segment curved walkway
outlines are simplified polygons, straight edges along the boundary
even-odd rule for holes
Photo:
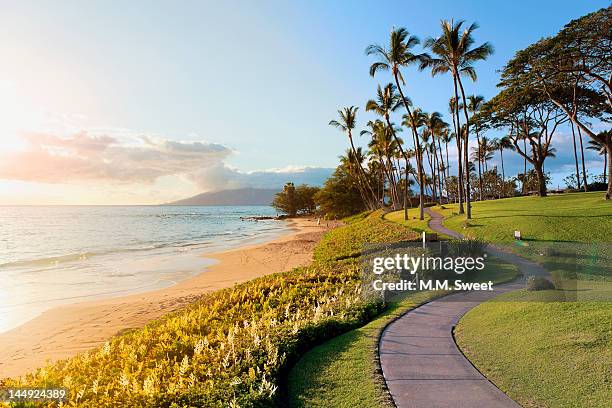
[[[521,288],[524,284],[524,278],[512,283],[495,286],[495,290],[490,292],[461,292],[452,294],[425,304],[409,312],[386,327],[382,334],[379,346],[380,361],[387,386],[397,407],[424,408],[460,407],[515,408],[520,406],[511,399],[483,376],[458,349],[453,337],[453,328],[464,314],[477,305],[502,293]],[[504,252],[496,248],[487,248],[488,253],[518,266],[524,275],[547,275],[546,271],[538,265],[515,255]],[[442,225],[443,215],[426,208],[427,213],[432,217],[428,224],[432,230],[457,238],[463,237],[456,232],[449,230]]]

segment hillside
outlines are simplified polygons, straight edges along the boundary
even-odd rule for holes
[[[246,188],[240,189],[226,190],[202,193],[189,198],[165,204],[167,205],[251,205],[270,205],[275,195],[281,189],[268,189]]]

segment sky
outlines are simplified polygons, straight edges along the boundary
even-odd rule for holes
[[[421,39],[438,34],[440,20],[453,18],[480,23],[475,33],[477,44],[488,41],[495,47],[495,55],[476,65],[478,81],[466,83],[466,94],[479,94],[488,99],[496,94],[500,68],[515,52],[545,36],[553,35],[568,21],[608,5],[606,1],[439,1],[435,3],[410,1],[213,1],[109,1],[3,2],[0,17],[0,142],[0,204],[157,204],[191,196],[200,192],[247,186],[276,187],[287,181],[321,184],[348,146],[347,137],[327,124],[342,106],[359,105],[358,129],[373,117],[363,109],[379,83],[388,83],[390,76],[370,77],[367,70],[372,61],[363,51],[370,43],[386,44],[391,27],[404,27]],[[406,92],[417,107],[446,114],[452,88],[449,76],[434,77],[413,68],[406,71]],[[554,142],[559,156],[546,164],[555,188],[574,166],[570,129],[561,128]],[[588,150],[585,159],[590,172],[600,174],[604,160]],[[516,153],[505,154],[506,174],[516,173],[523,162]],[[357,138],[357,144],[366,146],[366,138]]]

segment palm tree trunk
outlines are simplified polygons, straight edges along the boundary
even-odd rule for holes
[[[457,79],[461,92],[463,103],[464,116],[466,121],[465,136],[464,153],[466,172],[466,218],[471,220],[471,197],[470,180],[469,163],[468,159],[469,139],[469,118],[467,110],[467,103],[465,95],[460,76],[457,73]]]
[[[608,170],[608,175],[607,180],[608,186],[605,198],[608,200],[612,199],[612,137],[608,135],[607,138],[607,143],[605,144],[606,150]]]
[[[504,169],[503,152],[503,148],[500,148],[501,165],[502,167],[502,186],[504,186],[505,182],[505,173]],[[505,194],[504,195],[505,197]]]
[[[408,208],[407,204],[408,198],[408,191],[409,185],[408,180],[409,180],[408,176],[409,172],[408,167],[409,162],[405,162],[405,174],[404,185],[403,198],[404,216],[404,220],[408,220]]]
[[[462,162],[462,151],[461,146],[462,140],[461,133],[461,129],[459,117],[459,109],[458,104],[459,104],[457,84],[457,77],[453,74],[454,89],[455,101],[453,122],[455,125],[455,131],[458,150],[458,181],[459,203],[459,214],[463,214],[465,213],[463,205],[464,191],[463,169]]]
[[[604,152],[604,170],[602,176],[604,183],[607,182],[607,169],[608,163],[607,156],[607,150],[608,150],[607,148]]]
[[[426,147],[425,146],[425,151],[428,163],[429,164],[432,177],[431,178],[431,182],[430,186],[432,193],[432,201],[436,201],[436,181],[434,173],[434,169],[432,163],[432,158],[428,148]]]
[[[525,182],[527,179],[527,160],[525,156],[524,159],[524,169],[522,186],[523,194],[527,193],[526,192],[526,189]],[[526,138],[523,139],[524,145],[524,149],[522,150],[526,153],[527,152],[526,145]]]
[[[481,166],[481,161],[482,157],[481,150],[481,146],[478,129],[476,126],[476,133],[478,149],[477,151],[478,165],[479,188],[479,198],[481,202],[483,199],[482,193],[483,189],[482,185]]]
[[[351,131],[349,128],[348,135],[355,159],[359,168],[360,175],[363,179],[363,183],[367,188],[370,195],[368,200],[366,203],[372,210],[378,207],[377,203],[371,201],[377,199],[367,179],[367,177],[361,163],[358,162],[357,157],[358,159],[357,152],[354,145]]]
[[[582,136],[581,132],[580,127],[578,127],[578,131],[580,144],[581,153],[582,169],[583,179],[583,183],[584,191],[587,192],[588,190],[588,185],[586,172],[585,167],[584,152]]]
[[[436,141],[435,136],[432,142],[434,149],[434,155],[436,171],[438,184],[439,202],[441,205],[442,203],[442,178],[440,172],[440,163],[438,157],[438,149],[436,145]]]
[[[573,122],[570,121],[573,139],[573,146],[575,162],[575,169],[576,173],[577,185],[578,190],[582,189],[581,188],[581,181],[578,164],[578,160],[576,142],[575,131]]]
[[[424,220],[424,194],[422,160],[420,145],[418,138],[418,133],[415,125],[413,116],[406,99],[400,86],[397,72],[394,72],[394,77],[396,85],[402,99],[405,108],[411,120],[412,127],[413,133],[413,140],[415,144],[416,155],[417,163],[417,170],[419,181],[419,194],[420,220]]]
[[[444,161],[443,153],[442,151],[440,139],[438,137],[438,146],[440,157],[441,169],[440,167],[441,172],[442,182],[446,190],[446,197],[448,203],[448,191],[446,175],[446,164]]]

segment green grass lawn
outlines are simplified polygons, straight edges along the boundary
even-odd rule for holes
[[[492,381],[518,403],[526,407],[607,407],[612,397],[612,303],[596,301],[588,302],[562,302],[554,301],[558,291],[529,292],[522,290],[504,295],[496,300],[483,303],[466,314],[456,328],[456,340],[467,357]],[[592,282],[591,285],[598,286],[602,282]],[[592,292],[595,300],[597,290]]]
[[[428,291],[409,294],[400,302],[390,304],[384,312],[365,326],[334,338],[304,355],[290,373],[289,384],[290,407],[378,407],[393,406],[383,387],[384,380],[377,370],[376,361],[376,348],[380,332],[394,319],[423,303],[443,294],[443,292]],[[504,282],[514,279],[517,275],[516,267],[491,258],[485,271],[478,278],[478,282],[490,279],[496,282]]]
[[[427,223],[431,217],[426,213],[424,215],[424,221],[419,220],[419,208],[409,208],[408,211],[408,220],[404,220],[404,211],[402,210],[395,211],[385,214],[384,218],[390,221],[396,222],[406,226],[419,233],[423,231],[429,233],[433,232],[428,227]]]
[[[444,223],[446,227],[466,235],[480,238],[493,243],[509,243],[514,241],[513,234],[515,230],[520,230],[525,240],[562,242],[561,241],[590,243],[595,242],[610,242],[612,235],[612,203],[604,201],[601,192],[552,195],[544,198],[533,196],[474,202],[472,208],[472,219],[466,223],[465,216],[457,214],[458,204],[445,204],[444,208],[434,207],[435,211],[441,212],[447,219]]]

